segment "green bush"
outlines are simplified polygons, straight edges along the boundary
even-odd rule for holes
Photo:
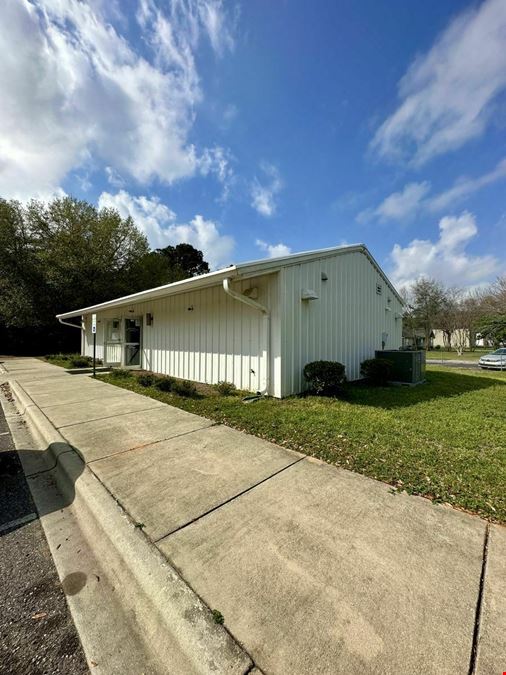
[[[139,376],[137,380],[140,385],[144,387],[148,387],[154,385],[157,379],[153,374],[144,374]]]
[[[84,356],[77,356],[72,358],[71,358],[69,362],[71,367],[74,368],[85,368],[91,365],[92,364],[92,360],[88,357]]]
[[[50,354],[45,356],[45,359],[49,361],[55,360],[60,361],[67,361],[71,359],[73,357],[79,355],[67,354],[60,353],[56,354]]]
[[[434,349],[437,350],[441,350],[441,346],[442,345],[438,344],[436,345],[435,345]]]
[[[363,361],[361,364],[360,372],[370,383],[378,386],[382,386],[386,385],[392,376],[393,363],[388,360],[380,358],[373,358]]]
[[[343,364],[333,361],[316,361],[306,364],[303,371],[304,377],[308,384],[309,390],[316,395],[330,396],[339,394],[342,390],[342,386],[346,382],[345,367]]]
[[[232,382],[222,381],[217,383],[214,387],[219,394],[223,396],[229,396],[233,395],[237,392],[237,388]]]
[[[187,380],[181,381],[175,381],[172,387],[172,391],[175,393],[185,397],[192,397],[196,396],[197,392],[196,387],[194,383]]]
[[[158,377],[154,378],[154,386],[159,390],[163,392],[168,392],[172,391],[174,386],[175,382],[174,378],[166,376],[168,377]]]
[[[113,377],[120,379],[127,379],[132,377],[132,373],[130,370],[126,369],[119,368],[115,368],[111,371],[110,375]]]

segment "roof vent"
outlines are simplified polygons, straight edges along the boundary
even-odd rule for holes
[[[302,292],[301,299],[304,301],[309,301],[318,299],[318,295],[317,294],[314,290],[308,289],[303,289]]]

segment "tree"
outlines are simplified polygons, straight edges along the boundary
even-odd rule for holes
[[[438,314],[434,319],[438,326],[433,325],[433,328],[439,328],[443,333],[443,342],[446,349],[451,350],[452,344],[455,340],[460,338],[459,330],[461,333],[459,305],[462,295],[462,291],[457,288],[451,288],[444,291],[444,297]]]
[[[174,246],[168,246],[162,249],[158,249],[154,252],[163,258],[166,261],[168,272],[171,277],[170,281],[177,281],[185,278],[197,276],[201,274],[208,273],[210,270],[208,263],[204,260],[202,252],[191,245],[187,243],[181,243]]]
[[[0,301],[0,317],[8,327],[18,327],[45,324],[54,320],[54,314],[70,307],[81,307],[108,299],[129,291],[133,285],[129,274],[135,263],[149,252],[148,242],[130,218],[122,219],[116,211],[108,209],[99,210],[87,203],[67,197],[47,203],[32,201],[25,209],[15,202],[0,201],[0,283],[2,290]]]
[[[437,321],[441,314],[448,300],[446,291],[441,283],[433,279],[420,278],[413,285],[410,292],[411,295],[412,315],[413,322],[416,326],[424,331],[425,343],[425,348],[428,349],[432,330],[436,327]]]
[[[86,202],[67,197],[45,203],[33,200],[26,207],[15,201],[0,200],[0,337],[2,344],[0,351],[37,352],[70,347],[78,349],[78,333],[64,328],[56,322],[54,314],[91,305],[170,282],[210,270],[201,253],[187,243],[151,252],[146,238],[139,230],[131,218],[122,218],[115,209],[99,209]]]
[[[416,346],[417,342],[416,338],[417,328],[417,323],[411,297],[409,291],[405,286],[399,291],[404,304],[403,315],[403,337],[409,337],[412,341],[413,346]]]
[[[479,295],[479,306],[480,314],[477,320],[477,327],[482,337],[496,346],[506,342],[506,275],[500,277],[484,291]]]
[[[506,342],[506,314],[501,315],[487,316],[483,317],[479,326],[481,336],[496,346],[504,345]]]

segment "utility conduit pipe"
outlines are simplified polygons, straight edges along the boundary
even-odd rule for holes
[[[232,279],[226,277],[223,281],[223,288],[226,293],[234,299],[253,308],[262,313],[264,324],[265,361],[265,385],[263,390],[257,393],[265,396],[269,395],[270,379],[270,362],[271,344],[270,313],[268,308],[252,299],[232,289],[231,285]]]

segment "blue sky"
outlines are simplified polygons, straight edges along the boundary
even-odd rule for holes
[[[5,103],[0,110],[0,196],[23,199],[67,193],[131,215],[155,247],[187,240],[202,249],[214,268],[247,259],[364,241],[399,287],[424,274],[452,285],[474,287],[506,272],[506,47],[506,1],[494,0],[482,2],[379,0],[264,0],[228,2],[216,0],[88,0],[4,0],[0,6],[0,85]]]

